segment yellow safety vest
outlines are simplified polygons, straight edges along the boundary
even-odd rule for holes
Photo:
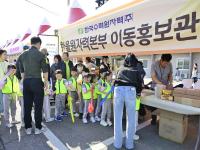
[[[99,94],[98,84],[95,84],[95,87],[93,97],[94,100],[98,99],[98,92]]]
[[[78,89],[77,85],[78,87],[76,79],[73,77],[71,77],[70,80],[72,81],[72,85],[76,92],[77,91],[77,87]]]
[[[140,105],[141,97],[136,97],[136,111],[139,111],[140,107]]]
[[[65,61],[66,69],[66,79],[68,80],[70,77],[70,72],[69,61]]]
[[[14,75],[12,80],[9,76],[7,79],[7,82],[6,83],[2,89],[2,93],[5,94],[11,94],[16,93],[16,95],[19,91],[19,82],[16,76],[15,77]]]
[[[82,92],[83,99],[86,100],[91,100],[91,92],[85,93]],[[85,83],[84,82],[82,86],[85,86],[87,91],[89,91],[91,87],[90,83],[87,84]]]
[[[106,86],[105,90],[102,92],[105,92],[100,95],[103,97],[101,98],[105,98],[107,94],[108,93],[111,89],[111,84],[107,82],[105,82]],[[110,93],[107,98],[107,99],[111,99],[112,95],[111,93]],[[104,93],[105,93],[106,93],[105,95]]]
[[[17,94],[19,97],[23,97],[23,91],[21,91],[20,88]]]
[[[55,88],[56,86],[56,94],[66,94],[67,93],[67,89],[64,83],[63,79],[59,81],[57,79],[56,84]]]

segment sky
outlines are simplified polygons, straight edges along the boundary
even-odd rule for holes
[[[19,35],[20,35],[21,39],[29,27],[31,29],[33,36],[34,34],[36,35],[40,25],[44,19],[46,17],[51,26],[55,28],[59,28],[63,27],[67,23],[67,19],[69,7],[68,8],[67,1],[69,0],[0,0],[0,17],[1,21],[0,26],[0,46],[5,43],[6,43],[7,40],[13,40]],[[92,14],[95,10],[96,5],[95,0],[78,0],[78,1],[85,12],[87,14]],[[30,3],[31,2],[32,2],[39,5],[47,10],[42,9]]]

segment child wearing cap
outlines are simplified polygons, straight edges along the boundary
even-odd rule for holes
[[[104,89],[101,93],[101,94],[103,100],[106,96],[108,97],[107,98],[105,102],[104,102],[102,106],[101,119],[100,125],[104,126],[108,126],[106,125],[111,126],[112,124],[112,123],[110,119],[111,119],[111,110],[112,106],[111,108],[112,93],[111,92],[108,96],[106,95],[108,94],[111,89],[112,83],[112,73],[110,72],[106,72],[104,76],[105,76],[105,82]]]
[[[77,70],[74,66],[71,70],[71,77],[68,82],[68,86],[69,94],[72,98],[73,110],[74,115],[75,117],[79,117],[79,110],[77,105],[79,98],[77,90],[78,90],[77,79],[77,74],[78,76],[77,71]]]
[[[88,111],[88,106],[90,102],[92,97],[91,90],[92,86],[91,86],[89,78],[88,73],[84,73],[83,75],[83,79],[84,81],[82,85],[82,94],[84,105],[83,119],[83,123],[88,123],[87,119]],[[92,113],[94,112],[90,113],[90,121],[93,123],[95,123],[94,114]]]
[[[15,77],[16,71],[16,66],[14,65],[8,65],[7,70],[11,72],[11,73],[8,78],[7,78],[5,83],[2,89],[3,96],[4,112],[4,117],[6,125],[6,127],[10,128],[14,126],[12,125],[18,123],[15,119],[16,111],[16,107],[17,95],[19,91],[19,82],[16,76]],[[12,120],[10,123],[9,118],[10,114],[9,109],[11,110],[11,116]]]
[[[55,107],[56,105],[55,114],[55,120],[58,121],[62,121],[64,116],[67,116],[65,109],[65,99],[67,92],[66,83],[67,85],[67,80],[62,77],[62,71],[60,70],[56,70],[55,75],[56,73],[56,80],[55,89],[57,90],[53,92],[56,94],[55,101]]]

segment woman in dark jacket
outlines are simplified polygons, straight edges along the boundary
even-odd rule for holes
[[[63,76],[65,76],[65,64],[64,64],[60,55],[55,55],[54,58],[54,64],[52,64],[50,71],[50,76],[52,80],[53,84],[53,90],[56,90],[54,88],[56,87],[54,86],[56,81],[55,72],[55,71],[59,69],[60,70],[62,71]]]

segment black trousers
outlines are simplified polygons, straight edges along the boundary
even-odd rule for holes
[[[34,102],[34,108],[35,112],[34,114],[35,120],[35,124],[36,128],[41,129],[42,127],[41,123],[42,121],[42,111],[43,107],[44,89],[44,84],[42,80],[43,79],[37,78],[26,78],[28,79],[24,79],[23,86],[24,104],[24,116],[25,128],[31,128],[32,126],[32,119],[31,115],[33,104]]]

